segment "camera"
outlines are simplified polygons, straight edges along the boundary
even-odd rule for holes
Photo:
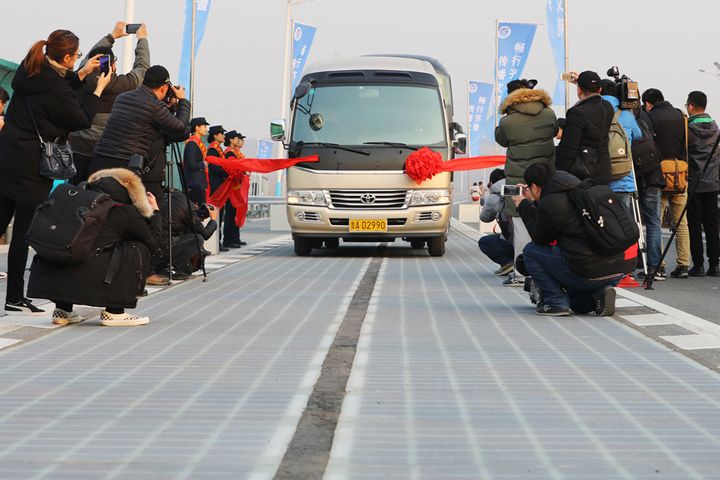
[[[508,197],[519,196],[523,194],[523,187],[520,185],[503,185],[502,194],[503,196]]]
[[[145,170],[144,160],[143,156],[138,154],[133,154],[129,156],[127,168],[139,176],[141,176],[145,173],[144,168]]]
[[[620,109],[627,110],[636,109],[640,107],[640,92],[638,83],[634,81],[625,75],[620,76],[620,69],[616,66],[612,66],[607,70],[606,74],[614,79],[617,85],[619,97],[620,97]]]
[[[107,55],[101,55],[99,58],[99,70],[102,75],[102,73],[109,74],[110,72],[111,60],[110,55],[105,54]]]
[[[167,83],[168,87],[167,91],[164,98],[163,97],[163,102],[169,105],[170,105],[175,98],[175,92],[174,92],[172,83],[168,81]]]

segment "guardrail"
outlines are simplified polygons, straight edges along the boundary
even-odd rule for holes
[[[248,201],[248,217],[253,218],[257,218],[270,217],[270,205],[283,205],[287,202],[285,197],[269,196],[249,196]]]

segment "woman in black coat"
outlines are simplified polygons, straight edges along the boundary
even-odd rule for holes
[[[153,253],[158,252],[162,231],[162,219],[154,196],[146,192],[140,178],[131,171],[124,169],[108,169],[98,171],[89,178],[88,189],[108,194],[115,202],[93,246],[96,253],[83,263],[72,265],[57,265],[36,255],[32,264],[28,292],[33,297],[50,299],[57,304],[53,316],[53,322],[61,325],[82,321],[82,317],[73,310],[73,304],[106,307],[101,314],[101,324],[108,326],[127,326],[142,325],[149,322],[149,318],[135,316],[125,313],[124,308],[136,308],[138,295],[143,292]]]
[[[0,133],[0,232],[5,232],[14,215],[15,219],[8,260],[8,279],[5,309],[6,314],[20,314],[43,315],[44,311],[34,306],[24,295],[24,273],[28,252],[25,236],[31,221],[36,206],[46,199],[52,186],[52,180],[39,175],[41,145],[38,133],[46,141],[67,137],[70,131],[84,129],[90,126],[98,100],[110,77],[104,74],[99,79],[94,93],[79,101],[75,94],[88,74],[99,68],[99,60],[93,57],[78,73],[72,70],[76,61],[82,54],[78,51],[79,39],[72,32],[65,30],[56,30],[46,39],[35,43],[18,69],[12,83],[14,94],[7,112],[5,126]],[[38,126],[36,131],[33,116]]]

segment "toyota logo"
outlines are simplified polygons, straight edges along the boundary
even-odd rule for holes
[[[364,194],[360,196],[360,201],[364,204],[373,204],[376,200],[376,199],[375,195],[368,193]]]

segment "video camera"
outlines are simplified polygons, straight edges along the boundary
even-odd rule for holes
[[[627,110],[632,110],[640,107],[640,93],[638,83],[634,81],[625,75],[621,76],[618,66],[613,66],[607,70],[606,74],[614,79],[617,85],[619,97],[620,97],[620,109]]]

